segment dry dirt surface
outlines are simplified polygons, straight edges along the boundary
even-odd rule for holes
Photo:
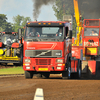
[[[51,75],[49,79],[39,79],[34,76],[33,79],[25,79],[24,76],[17,76],[1,77],[0,75],[0,100],[33,100],[36,89],[37,88],[43,88],[44,94],[44,100],[100,100],[100,80],[95,80],[89,79],[91,80],[81,79],[80,80],[74,79],[66,80],[62,80],[60,76],[55,76]]]

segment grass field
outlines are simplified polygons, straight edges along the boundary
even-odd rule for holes
[[[0,69],[0,75],[13,74],[24,74],[24,69],[23,71],[22,67],[14,67],[12,68],[8,68]]]

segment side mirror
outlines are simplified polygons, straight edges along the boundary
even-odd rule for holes
[[[22,36],[22,29],[18,29],[18,39],[21,40]]]
[[[72,39],[72,30],[69,30],[68,34],[68,38]]]

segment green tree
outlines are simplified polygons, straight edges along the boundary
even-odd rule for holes
[[[53,10],[55,11],[55,15],[57,18],[57,19],[62,21],[63,20],[63,16],[64,14],[69,15],[73,15],[74,13],[73,0],[55,0],[55,4],[53,6]]]
[[[16,33],[20,27],[21,28],[22,28],[21,24],[22,22],[23,16],[18,15],[14,17],[13,16],[13,20],[14,24],[13,22],[13,28]]]
[[[24,28],[23,27],[25,27],[26,23],[32,20],[31,19],[30,17],[23,17],[22,21],[22,31],[24,34]]]
[[[18,15],[14,17],[13,18],[13,22],[14,20],[13,27],[14,31],[17,32],[19,28],[22,28],[22,30],[25,25],[27,21],[31,21],[30,17],[26,17]]]
[[[7,18],[5,14],[0,14],[0,31],[13,31],[12,26],[12,24],[8,22],[7,23]]]
[[[30,17],[24,17],[22,20],[22,26],[25,26],[26,22],[31,21]]]

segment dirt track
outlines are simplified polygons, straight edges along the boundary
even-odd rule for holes
[[[25,79],[24,76],[14,76],[12,77],[0,77],[0,100],[33,100],[34,95],[36,88],[43,88],[44,94],[44,96],[45,100],[100,100],[100,80],[83,80],[85,79],[77,80],[73,80],[75,79],[69,80],[62,80],[60,76],[51,76],[50,79],[38,79],[35,77],[32,79]]]

